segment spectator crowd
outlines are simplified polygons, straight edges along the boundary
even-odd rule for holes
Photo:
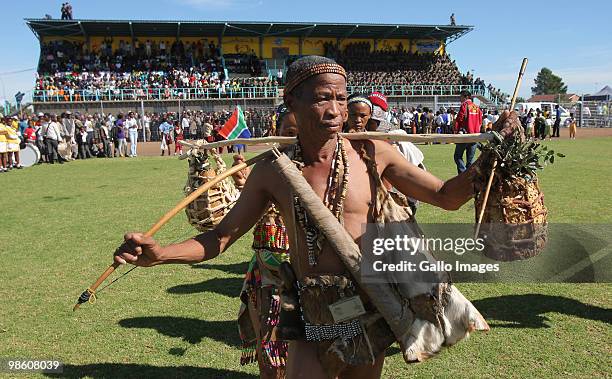
[[[153,98],[166,99],[170,98],[205,97],[209,90],[222,95],[230,91],[237,92],[244,87],[266,87],[273,88],[277,86],[276,79],[267,77],[238,77],[230,79],[225,77],[219,50],[214,43],[204,40],[189,43],[164,41],[153,42],[149,40],[142,42],[137,39],[132,43],[120,39],[117,50],[113,50],[113,39],[105,39],[99,47],[90,51],[87,44],[80,42],[52,41],[43,45],[35,86],[37,100],[70,101],[127,100]],[[259,73],[252,56],[233,55],[229,62],[238,71],[243,71],[247,66],[252,68],[251,74]],[[186,93],[186,89],[199,89],[199,92]],[[250,96],[257,97],[257,93]]]
[[[186,110],[179,114],[174,112],[160,113],[148,112],[141,115],[136,112],[130,112],[126,114],[74,113],[67,111],[59,115],[45,113],[9,118],[0,123],[0,136],[10,135],[3,130],[14,130],[16,145],[30,143],[36,146],[41,153],[41,163],[63,163],[76,159],[87,159],[95,157],[137,157],[137,143],[145,141],[161,141],[161,155],[181,154],[183,147],[177,142],[184,139],[205,139],[211,142],[224,139],[217,133],[233,113],[228,110],[213,112]],[[257,138],[275,133],[275,113],[267,109],[246,109],[243,114],[253,136]],[[19,158],[17,154],[16,160],[11,160],[5,169],[19,168]],[[1,164],[0,171],[4,171],[5,164]],[[4,124],[15,127],[10,129]]]
[[[273,75],[262,76],[263,62],[252,52],[248,54],[238,53],[226,54],[222,58],[220,50],[213,41],[203,40],[187,42],[180,41],[120,40],[117,45],[108,37],[99,45],[90,47],[83,42],[53,41],[43,44],[36,83],[35,97],[39,101],[79,101],[122,100],[224,97],[231,93],[238,93],[245,97],[275,97],[277,88],[282,85],[282,69]],[[483,96],[485,85],[491,96],[503,101],[507,96],[479,78],[474,79],[472,73],[462,74],[456,64],[447,54],[415,53],[408,51],[400,42],[392,49],[372,51],[368,41],[347,44],[342,51],[335,44],[327,43],[324,47],[326,55],[333,58],[347,68],[349,86],[416,85],[481,85]],[[226,72],[232,73],[231,79],[225,76]]]

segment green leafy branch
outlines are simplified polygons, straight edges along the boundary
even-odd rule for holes
[[[520,133],[514,133],[513,137],[503,138],[498,132],[492,131],[495,137],[493,141],[485,144],[481,144],[480,148],[483,153],[490,153],[497,157],[498,163],[498,172],[502,177],[511,179],[518,178],[523,178],[530,181],[536,176],[537,170],[542,170],[546,165],[554,163],[556,157],[565,157],[564,154],[558,153],[544,145],[533,140],[521,141]]]

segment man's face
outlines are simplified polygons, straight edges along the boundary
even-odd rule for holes
[[[346,81],[343,75],[327,73],[314,76],[305,81],[289,94],[286,99],[288,107],[295,115],[301,135],[310,135],[317,139],[324,140],[332,138],[341,130],[348,117]]]
[[[371,110],[368,104],[361,102],[353,103],[348,107],[348,128],[360,131],[365,131],[366,127],[371,116]]]
[[[294,137],[298,135],[298,129],[297,122],[293,113],[287,113],[283,118],[280,127],[279,134],[284,137]]]

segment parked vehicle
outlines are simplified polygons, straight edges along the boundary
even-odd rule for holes
[[[550,113],[553,121],[556,120],[556,111],[555,106],[559,104],[550,102],[527,102],[523,103],[517,103],[514,108],[521,114],[527,112],[532,108],[534,114],[538,108],[545,113]],[[559,105],[559,108],[561,112],[561,126],[565,125],[565,120],[570,117],[570,111]]]

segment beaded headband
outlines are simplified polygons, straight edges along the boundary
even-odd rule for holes
[[[342,75],[346,80],[346,73],[345,69],[341,66],[335,63],[319,63],[321,64],[316,64],[309,67],[304,70],[291,79],[285,86],[284,93],[289,93],[296,87],[301,83],[312,76],[326,73],[330,73]]]
[[[350,98],[348,101],[347,105],[350,105],[354,103],[362,102],[368,105],[369,106],[371,111],[372,111],[373,107],[372,102],[368,99],[364,97],[356,96],[357,97]]]

